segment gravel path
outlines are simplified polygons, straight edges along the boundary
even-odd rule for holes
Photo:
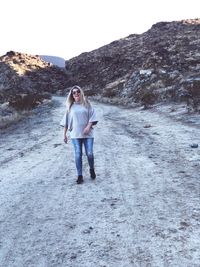
[[[126,109],[95,103],[93,103],[99,115],[100,121],[95,130],[95,142],[94,147],[97,178],[94,182],[89,177],[88,167],[85,155],[83,159],[84,171],[84,182],[81,186],[76,184],[76,174],[72,144],[63,144],[63,132],[59,124],[64,108],[64,98],[56,96],[54,104],[50,111],[42,108],[26,120],[1,132],[0,147],[1,151],[0,164],[0,267],[7,267],[142,267],[200,267],[200,261],[200,153],[199,148],[190,148],[192,143],[200,143],[199,127],[185,124],[176,121],[159,112],[136,109]]]

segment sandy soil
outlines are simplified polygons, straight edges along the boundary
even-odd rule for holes
[[[64,98],[56,97],[54,106],[51,111],[41,108],[28,119],[1,132],[0,147],[1,151],[0,162],[1,167],[0,178],[0,267],[60,267],[129,267],[133,266],[156,267],[200,267],[200,153],[200,148],[192,148],[191,144],[195,143],[200,144],[199,125],[179,121],[174,117],[167,116],[160,110],[125,109],[112,106],[94,103],[100,120],[95,130],[95,143],[94,147],[97,178],[94,182],[89,177],[87,161],[84,155],[84,184],[76,185],[76,174],[72,144],[63,144],[63,131],[59,124],[64,108]]]

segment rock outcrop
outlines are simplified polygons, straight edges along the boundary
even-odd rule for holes
[[[50,93],[54,93],[58,90],[63,90],[66,85],[66,75],[65,70],[44,61],[38,56],[34,56],[11,51],[5,55],[0,57],[0,104],[7,102],[9,102],[9,104],[17,109],[28,109],[32,108],[38,104],[41,103],[44,98],[48,98]]]
[[[193,19],[189,20],[168,22],[161,22],[153,25],[151,29],[141,35],[133,34],[104,46],[100,48],[73,58],[66,62],[66,68],[68,76],[67,86],[70,86],[74,84],[78,84],[83,87],[89,95],[101,95],[121,104],[141,103],[146,107],[154,103],[165,101],[188,101],[196,110],[200,102],[200,19]]]

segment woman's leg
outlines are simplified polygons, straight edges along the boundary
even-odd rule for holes
[[[93,149],[93,145],[94,139],[92,138],[85,138],[83,139],[85,150],[87,157],[90,168],[90,169],[94,169],[94,160]]]
[[[73,138],[71,139],[74,147],[75,155],[75,160],[77,172],[78,176],[82,176],[82,142],[83,144],[82,140],[84,139],[77,139]]]
[[[84,138],[83,140],[86,154],[87,156],[88,162],[90,169],[90,174],[92,179],[95,179],[96,177],[96,175],[94,169],[94,161],[93,148],[94,138]]]

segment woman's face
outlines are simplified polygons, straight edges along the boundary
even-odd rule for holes
[[[81,93],[79,89],[75,88],[72,90],[72,94],[75,102],[80,102],[81,97]]]

